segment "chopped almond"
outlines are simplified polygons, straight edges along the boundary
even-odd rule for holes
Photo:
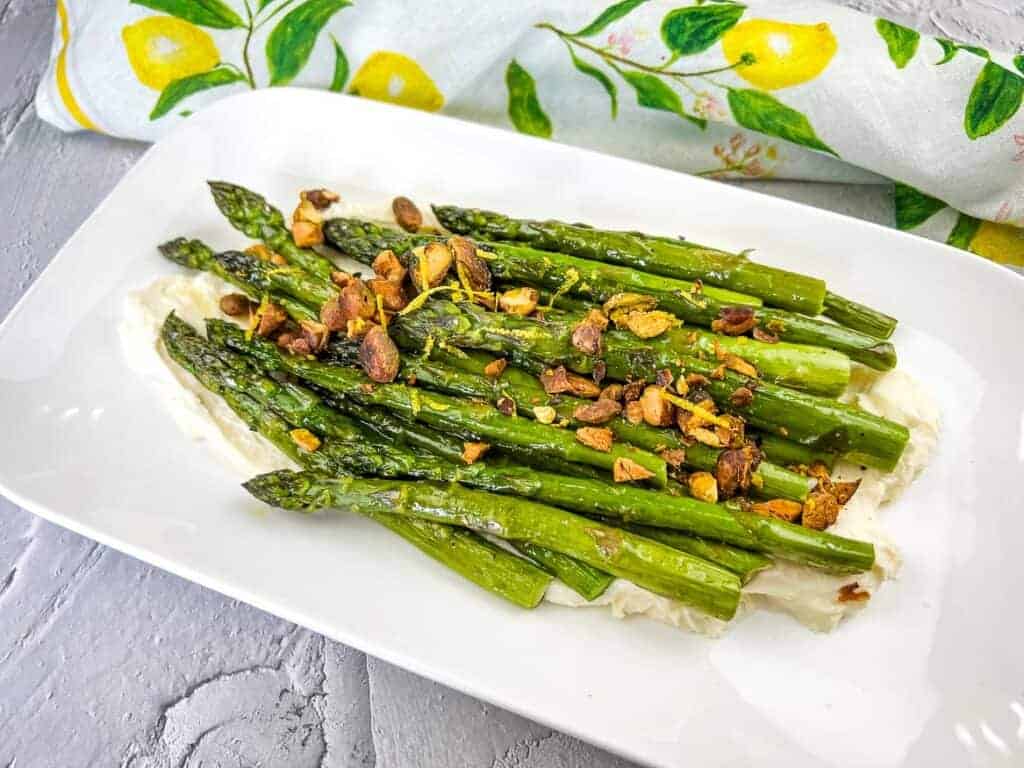
[[[375,325],[370,327],[363,339],[359,351],[359,362],[368,377],[373,381],[379,383],[386,383],[394,381],[398,372],[400,361],[399,351],[384,329]]]
[[[837,502],[840,506],[844,506],[852,497],[859,487],[861,479],[851,482],[833,482],[831,491]]]
[[[284,309],[277,305],[269,302],[265,302],[257,309],[256,314],[258,320],[255,333],[259,336],[265,338],[270,336],[284,324],[288,318],[287,314]]]
[[[499,378],[507,367],[507,360],[503,358],[499,358],[492,361],[486,365],[483,371],[486,377],[493,379]]]
[[[574,348],[585,354],[592,356],[600,355],[602,347],[602,331],[599,327],[584,321],[575,326],[571,336],[571,342]]]
[[[604,424],[622,412],[622,407],[617,401],[606,399],[600,399],[578,406],[573,413],[573,418],[586,424]]]
[[[698,373],[687,374],[684,380],[688,387],[692,387],[703,388],[708,386],[709,382],[708,378]]]
[[[837,596],[837,602],[841,603],[850,602],[860,602],[867,601],[871,596],[870,592],[861,589],[859,583],[855,581],[839,588]]]
[[[476,246],[467,238],[459,236],[454,236],[447,241],[447,245],[454,257],[457,274],[461,283],[470,290],[474,292],[490,292],[492,287],[492,277],[490,269],[485,260],[479,256]]]
[[[612,432],[608,428],[594,427],[583,427],[576,430],[575,435],[576,440],[582,444],[593,449],[603,452],[609,452],[612,446],[614,437]]]
[[[307,356],[313,354],[313,349],[309,341],[304,337],[296,337],[289,334],[291,340],[285,345],[285,349],[291,354],[301,356]]]
[[[616,401],[621,401],[623,398],[623,385],[617,383],[613,383],[603,388],[599,395],[599,399],[606,399]]]
[[[487,443],[483,442],[464,442],[461,457],[464,462],[471,465],[484,456],[491,446]]]
[[[375,274],[383,279],[396,282],[400,282],[405,278],[407,271],[395,253],[389,249],[379,251],[372,264],[372,268]]]
[[[746,494],[751,487],[753,475],[761,459],[760,451],[752,445],[746,445],[739,448],[723,450],[719,455],[716,464],[715,475],[722,498],[730,498],[739,494]]]
[[[293,222],[291,227],[292,237],[295,245],[301,248],[308,248],[317,245],[323,244],[324,238],[321,225],[312,222],[299,220]]]
[[[752,332],[752,335],[755,340],[765,343],[774,344],[779,342],[779,336],[759,327],[755,327]]]
[[[535,406],[532,410],[537,421],[543,424],[552,424],[557,416],[556,410],[550,406]]]
[[[726,306],[719,311],[719,317],[712,321],[711,330],[725,335],[736,336],[741,335],[753,329],[757,324],[757,319],[753,308],[748,306]]]
[[[622,325],[638,337],[642,339],[649,339],[659,336],[678,324],[677,319],[669,313],[661,311],[635,311],[627,314],[622,321]]]
[[[804,503],[802,511],[802,524],[806,527],[818,530],[824,530],[836,522],[840,509],[839,504],[834,496],[826,491],[813,491],[808,496]]]
[[[221,311],[225,314],[232,317],[236,317],[244,315],[249,315],[253,312],[257,305],[246,296],[240,293],[231,293],[220,298],[219,305]]]
[[[548,394],[555,394],[570,393],[576,396],[590,399],[598,397],[600,393],[600,387],[584,377],[569,373],[563,365],[553,369],[545,369],[540,375],[539,379],[543,387]]]
[[[436,287],[444,281],[452,265],[452,258],[451,251],[441,242],[432,242],[412,250],[413,257],[410,268],[410,277],[415,288],[421,292],[430,288]]]
[[[625,457],[618,457],[613,464],[613,479],[615,483],[624,482],[641,481],[646,480],[654,476],[654,473],[633,460]]]
[[[795,522],[800,516],[803,510],[799,502],[787,499],[774,499],[767,501],[754,503],[751,507],[751,511],[759,515],[774,517],[789,522]]]
[[[496,402],[496,407],[503,415],[510,416],[514,416],[517,414],[517,410],[515,402],[511,397],[505,396],[500,396]]]
[[[635,380],[627,383],[623,388],[623,397],[624,401],[629,402],[639,400],[645,389],[648,384],[643,380]]]
[[[725,447],[726,443],[716,432],[704,427],[697,427],[686,430],[686,435],[703,444],[715,448],[721,448]]]
[[[641,424],[644,420],[642,404],[637,400],[626,403],[624,414],[625,419],[632,424]]]
[[[651,385],[645,389],[639,401],[641,405],[644,421],[651,426],[660,427],[666,427],[671,425],[675,418],[675,407],[661,396],[665,389],[656,385]]]
[[[499,296],[498,303],[503,312],[520,316],[528,316],[536,309],[539,299],[539,294],[536,289],[529,287],[521,287],[506,291]]]
[[[336,270],[331,272],[331,281],[336,285],[340,287],[345,287],[354,277],[350,274],[341,270]]]
[[[310,353],[318,353],[324,349],[327,343],[329,336],[329,331],[326,325],[315,321],[307,320],[303,320],[300,324],[302,337],[308,344],[310,349]]]
[[[730,394],[730,403],[737,408],[743,408],[749,406],[753,399],[753,391],[747,387],[739,387]]]
[[[655,380],[655,384],[663,389],[668,390],[671,386],[674,378],[671,370],[667,369],[661,369],[656,373]]]
[[[604,313],[597,309],[593,309],[588,310],[583,320],[583,322],[596,326],[602,331],[606,330],[609,324],[609,319]]]
[[[594,364],[591,373],[591,379],[595,385],[600,386],[606,376],[607,368],[606,364],[604,360],[597,360]]]
[[[321,443],[320,439],[314,434],[306,429],[294,429],[289,432],[292,441],[297,445],[305,452],[314,452],[320,447]]]
[[[758,378],[758,372],[754,366],[742,358],[734,354],[726,353],[724,360],[725,367],[749,378]]]
[[[408,198],[403,196],[399,196],[394,199],[392,203],[392,209],[397,223],[404,230],[412,233],[417,232],[422,225],[423,221],[422,214],[416,205]]]
[[[405,308],[408,303],[403,290],[401,283],[380,278],[374,278],[367,281],[367,285],[373,294],[380,297],[384,308],[390,312],[398,312]]]
[[[687,479],[687,484],[691,495],[698,500],[710,503],[717,503],[718,499],[718,489],[717,482],[714,476],[707,472],[696,472],[689,475]]]
[[[673,449],[665,449],[659,452],[659,456],[670,466],[675,469],[681,468],[685,461],[685,450],[682,448],[677,448]]]
[[[323,188],[317,189],[307,190],[300,193],[300,198],[304,200],[308,200],[317,210],[321,211],[329,208],[331,204],[340,200],[339,194]]]

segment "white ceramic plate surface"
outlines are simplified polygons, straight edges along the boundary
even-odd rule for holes
[[[527,137],[355,99],[308,91],[271,89],[219,102],[153,147],[66,245],[0,329],[0,491],[31,511],[125,552],[427,676],[636,759],[663,766],[884,766],[1018,764],[1024,760],[1024,654],[1021,650],[1024,373],[1019,341],[1024,325],[1024,287],[1018,276],[955,249],[888,229],[732,187]],[[553,607],[522,612],[462,581],[370,522],[348,515],[312,517],[258,509],[205,447],[185,439],[150,387],[131,372],[122,353],[117,329],[126,292],[177,269],[158,256],[154,245],[180,233],[202,237],[220,248],[247,242],[220,219],[203,184],[207,178],[229,179],[263,192],[288,211],[298,188],[325,185],[353,198],[410,197],[685,236],[736,250],[752,246],[769,263],[825,276],[833,289],[899,315],[899,364],[922,382],[940,403],[944,418],[941,450],[909,492],[884,513],[907,561],[901,580],[885,585],[866,611],[830,635],[813,634],[783,615],[761,614],[741,621],[724,640],[709,640],[645,620],[616,621],[603,611]]]

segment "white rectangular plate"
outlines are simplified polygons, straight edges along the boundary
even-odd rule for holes
[[[639,760],[666,766],[879,766],[982,763],[1024,753],[1024,655],[1021,651],[1021,576],[1024,371],[1019,341],[1024,325],[1024,294],[1020,277],[949,247],[841,216],[703,180],[556,144],[361,100],[307,91],[271,89],[217,103],[150,150],[64,248],[0,329],[0,487],[9,498],[49,520],[424,675]],[[782,615],[762,614],[745,620],[716,642],[643,620],[617,622],[604,612],[552,607],[522,612],[473,587],[362,519],[347,514],[310,518],[284,512],[260,512],[208,450],[189,442],[122,356],[117,329],[127,292],[175,269],[155,252],[156,244],[180,234],[204,237],[217,247],[244,244],[212,206],[204,182],[211,177],[241,182],[289,209],[297,190],[314,185],[599,223],[608,226],[677,234],[738,250],[754,245],[769,263],[822,275],[835,290],[899,315],[899,363],[935,394],[944,415],[941,449],[923,476],[885,515],[906,559],[903,578],[884,587],[866,611],[829,636],[813,634]]]

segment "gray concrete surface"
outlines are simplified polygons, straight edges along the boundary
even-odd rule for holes
[[[0,498],[0,767],[13,768],[100,766],[208,766],[438,768],[609,768],[629,763],[566,736],[436,684],[148,566],[40,520]],[[144,146],[87,135],[63,135],[36,119],[30,102],[50,45],[53,0],[0,0],[0,317],[4,317],[56,251],[142,153]],[[846,5],[880,13],[928,31],[1008,49],[1024,43],[1024,4],[1011,0],[842,0]],[[890,215],[888,189],[764,182],[759,190],[885,223]]]

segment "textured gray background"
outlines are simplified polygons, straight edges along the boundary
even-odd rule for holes
[[[257,766],[394,767],[551,768],[625,766],[631,764],[557,732],[418,677],[281,620],[160,571],[42,521],[0,498],[0,766],[15,768],[98,766]],[[144,151],[144,146],[95,136],[61,134],[37,120],[30,102],[49,50],[54,10],[52,0],[0,0],[0,318],[4,317],[57,250]],[[1013,51],[1024,43],[1024,3],[1019,0],[841,0],[845,5],[880,14],[933,33]],[[755,188],[886,224],[890,215],[889,188],[766,182]]]

